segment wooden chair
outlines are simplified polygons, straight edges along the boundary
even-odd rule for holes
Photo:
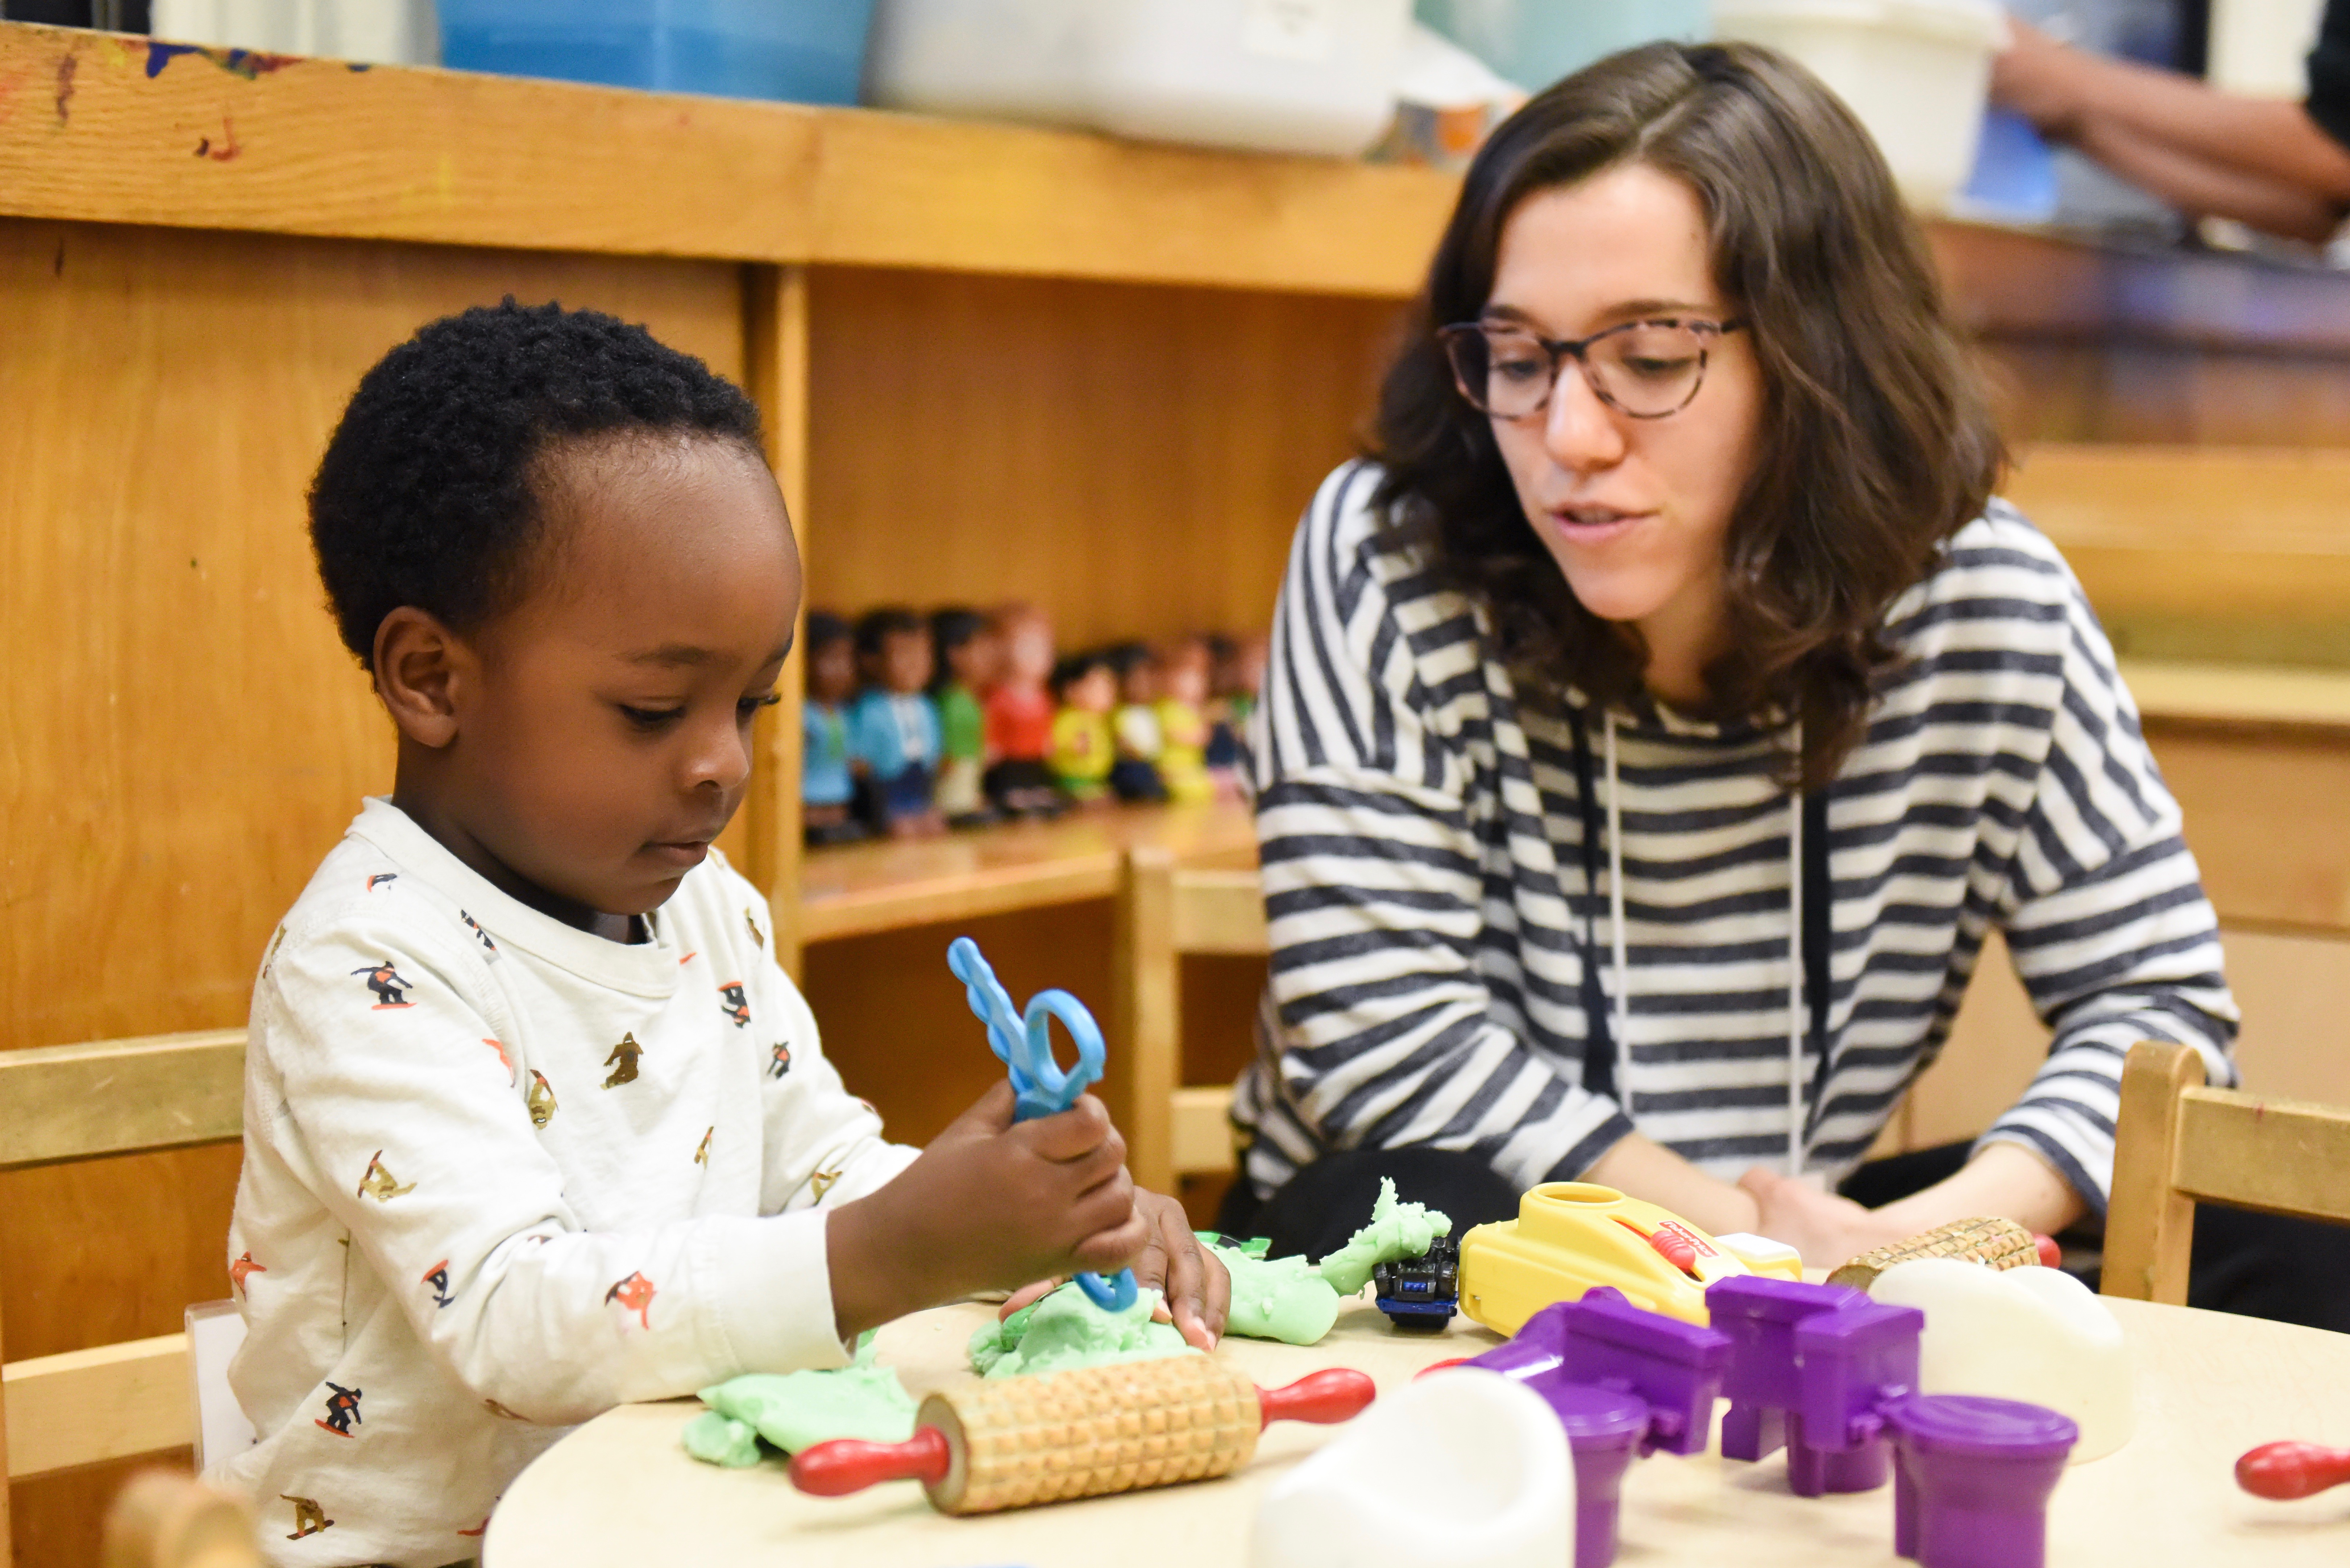
[[[1269,942],[1260,880],[1255,870],[1181,868],[1163,848],[1136,847],[1127,854],[1115,940],[1114,1023],[1129,1093],[1113,1108],[1128,1142],[1128,1166],[1139,1186],[1170,1192],[1179,1175],[1230,1171],[1236,1164],[1229,1085],[1192,1086],[1182,1084],[1181,961],[1185,954],[1267,954]]]
[[[134,1477],[116,1497],[106,1521],[99,1568],[265,1568],[250,1515],[244,1503],[207,1488],[183,1473],[155,1469]]]
[[[245,1034],[241,1029],[0,1052],[0,1171],[105,1156],[180,1147],[240,1137]],[[187,1447],[196,1425],[186,1334],[177,1334],[0,1365],[0,1474],[12,1480],[83,1465]],[[0,1483],[0,1549],[9,1541],[6,1487]]]
[[[2350,1111],[2206,1087],[2199,1058],[2189,1046],[2145,1040],[2129,1050],[2123,1075],[2101,1287],[2104,1293],[2175,1304],[2186,1303],[2196,1201],[2350,1223]]]

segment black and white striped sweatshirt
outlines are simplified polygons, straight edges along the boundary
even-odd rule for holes
[[[1277,608],[1266,685],[1252,730],[1258,832],[1274,954],[1256,1059],[1239,1083],[1233,1115],[1255,1134],[1245,1171],[1267,1193],[1323,1150],[1419,1143],[1477,1151],[1519,1186],[1575,1177],[1634,1127],[1721,1177],[1785,1160],[1794,1126],[1809,1169],[1835,1179],[1858,1163],[1905,1091],[1943,1044],[1988,929],[1999,927],[2054,1042],[2028,1092],[1983,1136],[2035,1148],[2103,1213],[2123,1053],[2140,1037],[2192,1044],[2214,1083],[2231,1083],[2236,1011],[2224,981],[2215,919],[2108,644],[2071,572],[2049,541],[2002,502],[1959,533],[1931,576],[1895,604],[1887,625],[1901,655],[1858,745],[1812,812],[1827,828],[1815,912],[1826,912],[1825,1004],[1791,1073],[1791,1024],[1811,1011],[1791,936],[1799,915],[1795,801],[1773,777],[1774,738],[1755,725],[1703,723],[1659,707],[1613,715],[1624,968],[1601,846],[1610,779],[1577,763],[1575,723],[1521,704],[1471,602],[1434,585],[1367,504],[1380,472],[1355,462],[1327,479],[1300,525]]]

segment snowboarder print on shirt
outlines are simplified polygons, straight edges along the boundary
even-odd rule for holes
[[[370,1160],[364,1177],[357,1190],[357,1196],[372,1198],[382,1203],[413,1190],[414,1183],[399,1184],[389,1168],[382,1164],[380,1148]]]
[[[299,1540],[320,1532],[333,1525],[337,1521],[326,1517],[321,1505],[314,1499],[280,1494],[282,1500],[294,1505],[296,1530],[286,1537],[289,1540]]]
[[[746,907],[743,912],[745,923],[751,936],[757,947],[764,949],[766,941],[765,935],[759,926],[752,910]]]
[[[326,1400],[328,1415],[313,1423],[322,1429],[344,1438],[352,1438],[351,1424],[364,1420],[359,1412],[363,1391],[356,1388],[346,1388],[330,1381],[324,1385],[332,1391]]]
[[[484,1037],[483,1043],[495,1052],[502,1064],[508,1073],[510,1085],[515,1082],[515,1068],[510,1054],[501,1041]]]
[[[423,1274],[421,1281],[433,1291],[435,1308],[445,1308],[453,1303],[453,1297],[450,1293],[449,1261],[445,1259],[435,1264]]]
[[[607,1090],[634,1081],[639,1077],[638,1063],[643,1049],[633,1038],[633,1033],[625,1033],[621,1041],[614,1046],[602,1064],[614,1068],[601,1086]]]
[[[701,1141],[694,1158],[694,1163],[700,1166],[708,1167],[711,1145],[714,1135],[714,1125],[705,1131],[704,1137]]]
[[[654,1284],[639,1272],[634,1272],[611,1286],[604,1299],[608,1304],[616,1301],[626,1310],[635,1312],[639,1317],[640,1326],[650,1330],[649,1309],[657,1293]]]
[[[792,1054],[789,1043],[778,1043],[771,1051],[771,1064],[767,1071],[769,1075],[779,1080],[787,1075],[791,1065]]]
[[[535,1128],[544,1129],[553,1118],[557,1108],[556,1099],[551,1086],[542,1074],[533,1069],[531,1075],[534,1082],[526,1096],[526,1106]]]
[[[374,1005],[375,1011],[410,1007],[413,1004],[405,1000],[405,992],[413,988],[412,983],[399,975],[390,959],[349,971],[354,975],[365,977],[368,989],[380,999]]]
[[[722,998],[722,1011],[738,1028],[746,1027],[752,1020],[745,988],[742,981],[723,982],[720,988]]]
[[[378,873],[369,875],[367,880],[365,890],[371,892],[379,886],[387,884],[398,878],[399,873]]]
[[[246,1251],[229,1266],[233,1285],[240,1294],[249,1295],[246,1284],[249,1275],[255,1272],[266,1272],[267,1269],[255,1261],[250,1251]]]
[[[465,911],[461,909],[461,919],[484,949],[487,960],[494,962],[501,955],[496,944],[483,927]]]

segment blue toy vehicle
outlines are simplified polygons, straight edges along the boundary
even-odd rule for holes
[[[1458,1309],[1458,1246],[1453,1237],[1439,1237],[1422,1257],[1380,1263],[1372,1272],[1377,1305],[1399,1329],[1415,1332],[1441,1332]]]

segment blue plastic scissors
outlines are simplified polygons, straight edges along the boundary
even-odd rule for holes
[[[1024,1013],[1015,1011],[1010,998],[972,938],[955,938],[948,950],[949,969],[965,984],[970,1010],[985,1026],[992,1052],[1006,1064],[1015,1097],[1014,1122],[1067,1110],[1084,1090],[1101,1076],[1105,1054],[1103,1037],[1091,1013],[1073,994],[1054,988],[1033,996]],[[1111,1277],[1090,1273],[1077,1275],[1077,1284],[1097,1305],[1113,1312],[1132,1307],[1139,1289],[1130,1267]],[[1076,1046],[1076,1063],[1065,1073],[1054,1056],[1049,1025],[1057,1017]]]

